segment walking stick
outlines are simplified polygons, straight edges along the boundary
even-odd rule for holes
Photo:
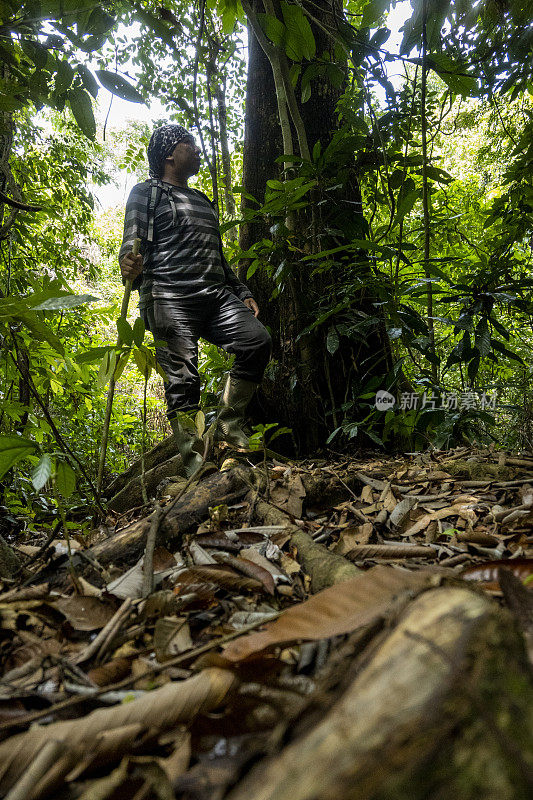
[[[105,463],[108,440],[110,421],[112,410],[115,385],[115,370],[113,370],[108,389],[106,411],[104,421],[100,451],[97,484],[97,491],[100,492],[102,484],[103,474]],[[121,319],[126,319],[132,286],[132,281],[127,278],[125,286],[120,315]],[[135,237],[132,248],[132,254],[137,255],[139,251],[141,240]],[[123,343],[119,333],[117,340],[117,348]]]

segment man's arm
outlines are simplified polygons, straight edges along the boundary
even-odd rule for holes
[[[134,289],[138,288],[142,280],[141,274],[143,269],[143,258],[141,253],[134,257],[132,250],[135,238],[141,238],[141,251],[143,250],[145,233],[147,226],[147,197],[142,191],[143,183],[134,187],[130,193],[126,206],[123,238],[118,257],[123,283],[128,279],[132,281]]]

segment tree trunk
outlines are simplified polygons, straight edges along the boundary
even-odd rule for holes
[[[235,201],[232,190],[232,180],[231,157],[229,147],[227,124],[226,89],[225,77],[219,75],[219,82],[216,87],[214,93],[217,103],[218,119],[220,142],[222,172],[223,178],[223,192],[226,219],[235,219],[236,209]],[[229,240],[236,241],[237,235],[237,230],[235,226],[228,230],[226,234]]]
[[[275,285],[270,275],[259,268],[248,282],[261,308],[261,320],[270,327],[273,338],[273,360],[264,382],[268,418],[291,428],[300,453],[311,452],[324,443],[329,433],[344,421],[343,404],[354,400],[351,418],[360,415],[355,400],[372,377],[387,375],[391,366],[390,351],[379,312],[373,312],[367,288],[347,296],[347,289],[366,273],[370,278],[371,266],[366,256],[350,255],[326,271],[316,270],[314,261],[303,261],[303,257],[366,237],[367,225],[362,212],[361,195],[355,173],[355,158],[350,156],[342,169],[335,159],[322,168],[318,185],[311,193],[309,206],[296,214],[295,228],[290,234],[294,246],[278,258],[285,261],[286,280],[278,297],[273,302],[271,296]],[[270,63],[250,29],[243,182],[244,192],[263,201],[267,179],[278,178],[275,160],[282,154],[276,96]],[[345,87],[335,86],[322,74],[311,80],[311,97],[304,103],[297,101],[310,151],[319,142],[323,154],[338,128],[336,105]],[[375,317],[361,335],[338,334],[336,324],[346,321],[346,317],[332,316],[330,320],[307,334],[301,334],[322,312],[345,299],[349,323],[353,324],[365,317]],[[262,238],[273,238],[266,223],[250,222],[241,227],[241,245],[245,250]],[[323,25],[332,28],[343,12],[339,4],[319,0],[311,12]],[[335,58],[333,40],[319,26],[312,22],[318,57]],[[265,11],[259,0],[252,5],[254,13]],[[328,232],[341,228],[340,236]],[[301,87],[296,86],[296,96],[300,97]],[[245,208],[251,208],[251,201],[245,201]],[[304,61],[302,72],[309,65]]]

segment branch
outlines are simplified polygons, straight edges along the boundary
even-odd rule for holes
[[[4,192],[0,191],[0,201],[7,204],[11,207],[25,211],[29,211],[36,212],[42,210],[44,206],[39,206],[27,204],[16,200],[7,196]]]

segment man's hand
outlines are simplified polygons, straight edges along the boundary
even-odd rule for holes
[[[120,263],[121,274],[124,279],[133,281],[143,270],[143,260],[141,254],[135,255],[131,252],[124,256]]]
[[[243,301],[246,306],[253,312],[255,317],[258,317],[259,313],[259,308],[256,302],[253,298],[249,297]]]

